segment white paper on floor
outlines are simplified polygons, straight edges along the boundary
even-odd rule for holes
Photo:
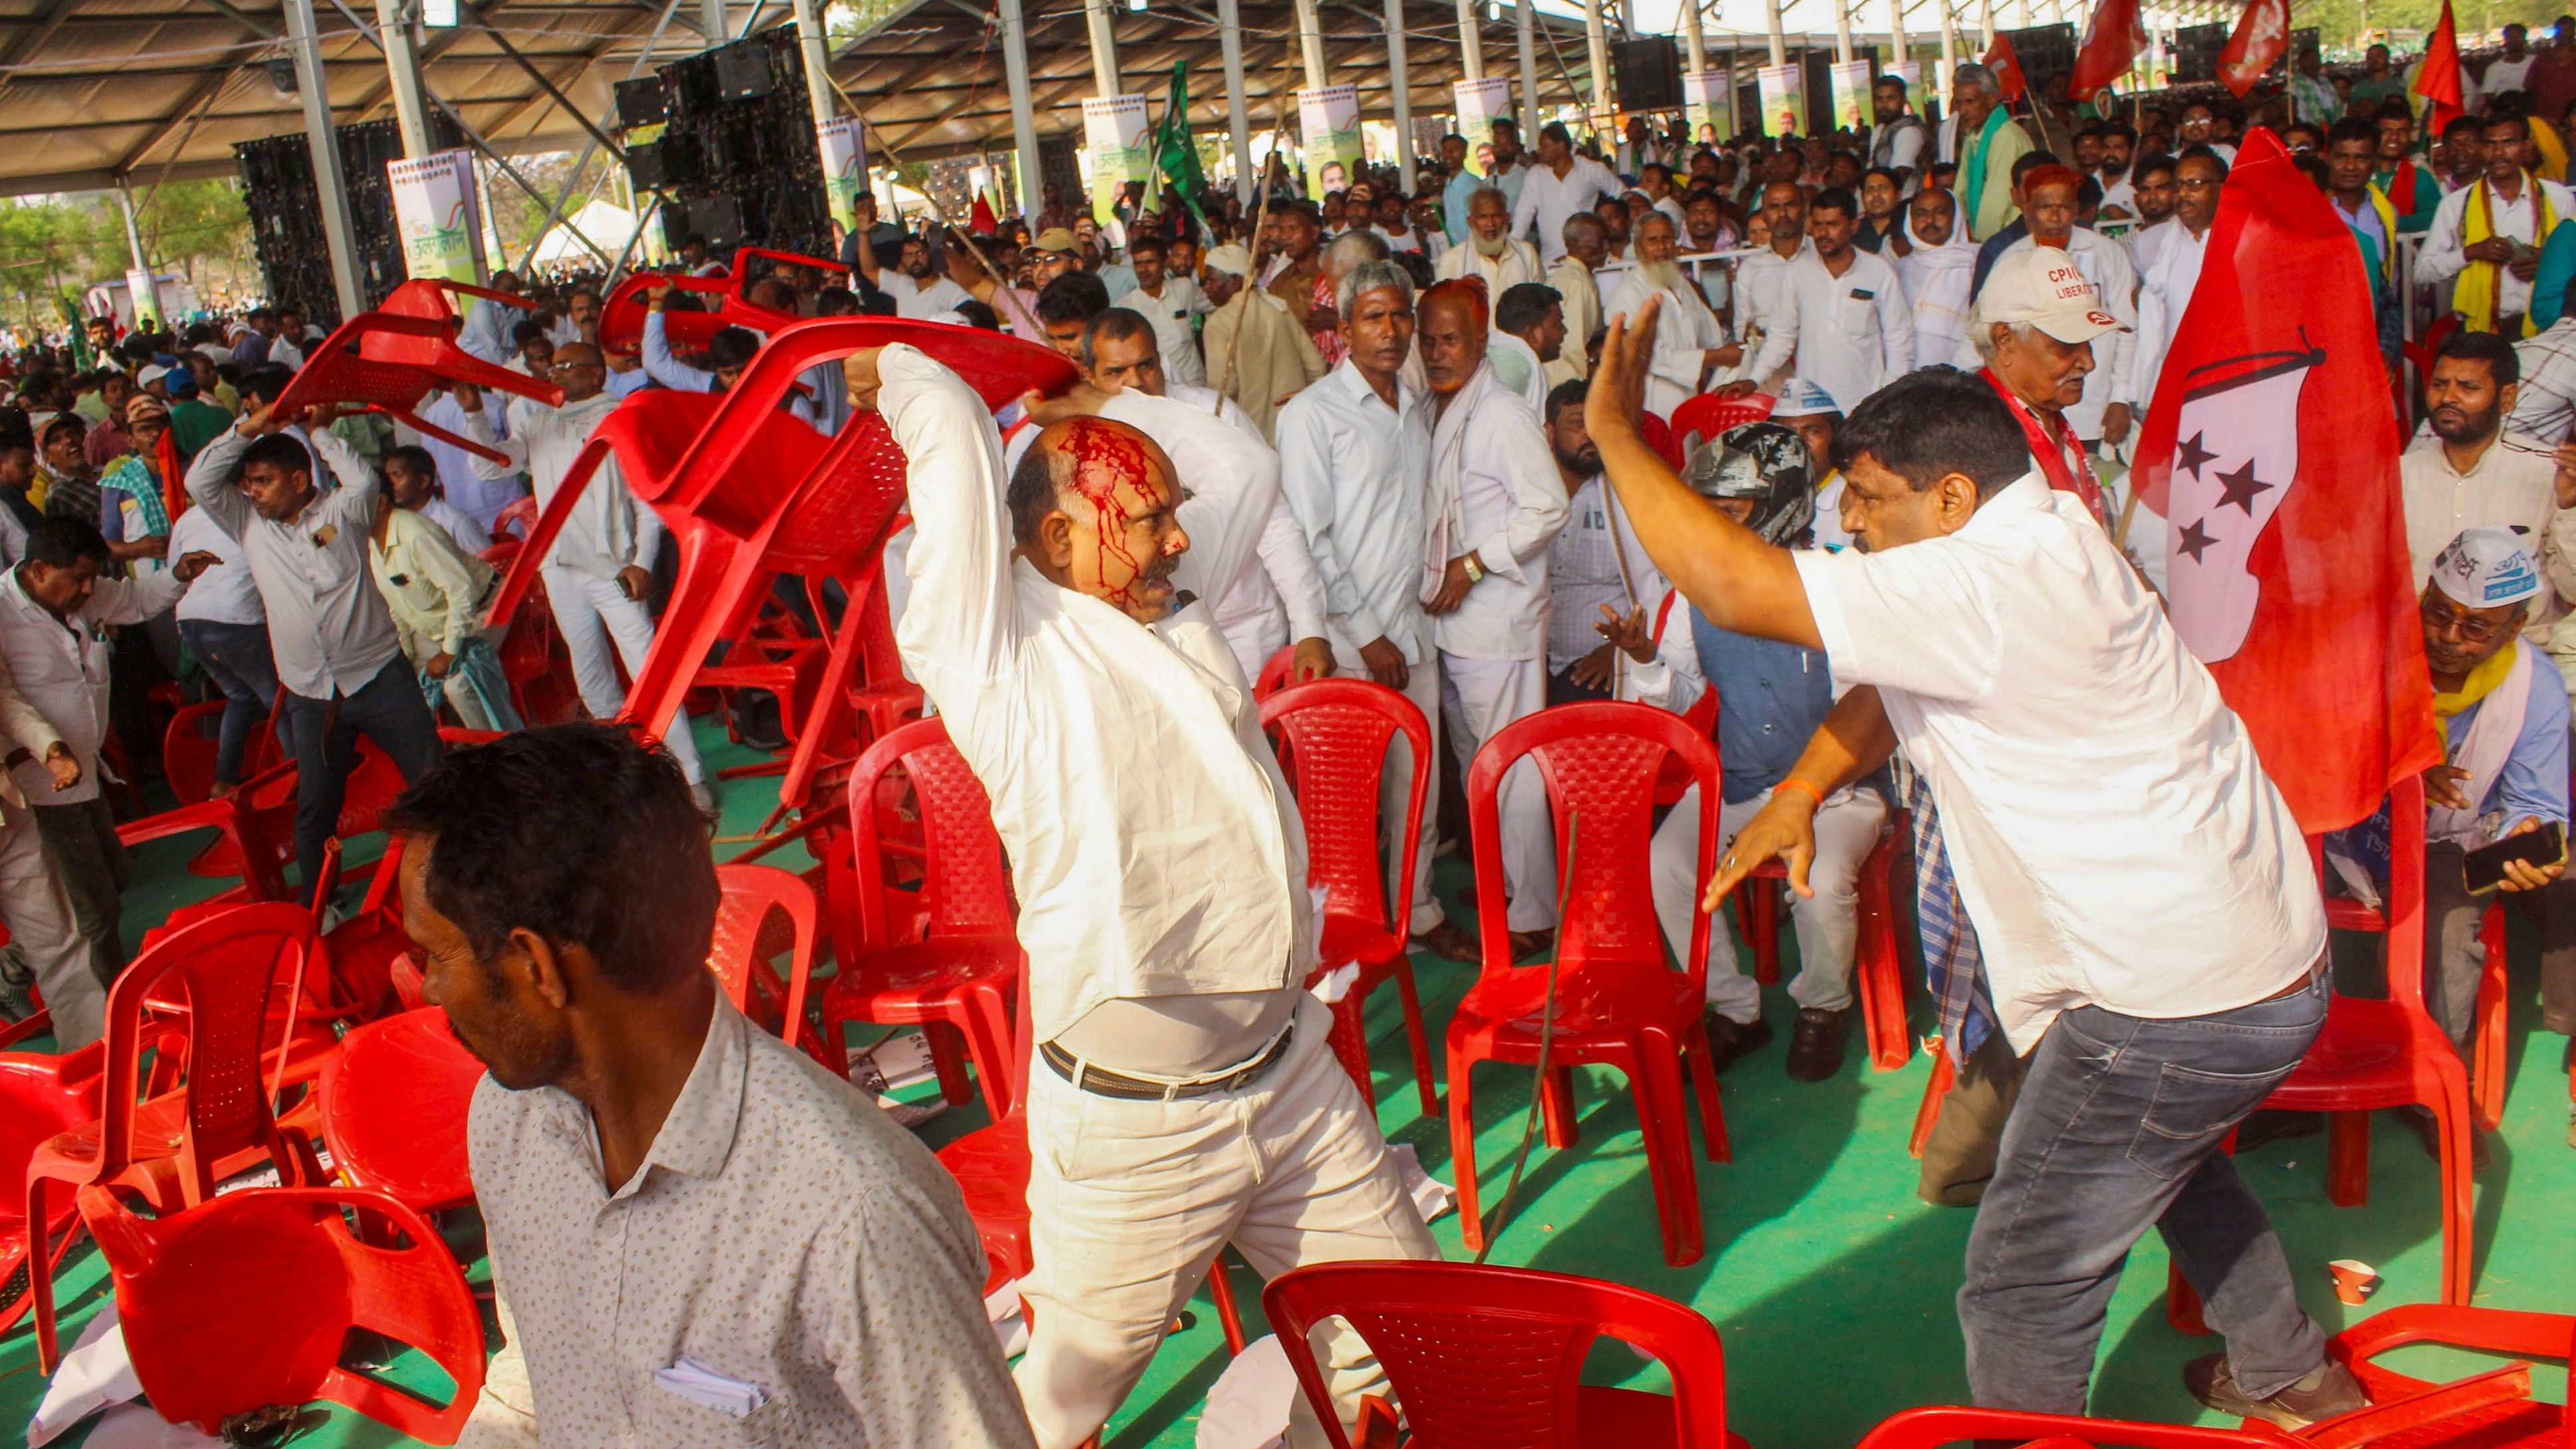
[[[202,1432],[192,1425],[175,1425],[163,1421],[157,1412],[141,1404],[127,1403],[109,1408],[84,1442],[86,1449],[200,1449],[204,1446],[221,1446],[225,1441]]]
[[[59,1365],[28,1429],[28,1449],[39,1449],[100,1409],[139,1398],[142,1392],[131,1365],[119,1326],[115,1303],[111,1300],[100,1309]]]
[[[1017,1279],[1006,1281],[985,1296],[989,1324],[995,1333],[1004,1357],[1009,1358],[1024,1353],[1028,1345],[1028,1332]]]
[[[1196,1449],[1276,1449],[1283,1444],[1292,1405],[1300,1390],[1282,1344],[1273,1334],[1252,1342],[1230,1362],[1207,1395],[1195,1439]]]
[[[926,1036],[921,1031],[910,1031],[889,1038],[852,1059],[851,1080],[874,1095],[877,1105],[900,1125],[914,1129],[944,1112],[948,1105],[944,1096],[935,1095],[917,1102],[899,1101],[895,1093],[933,1079],[936,1073]]]
[[[1416,1149],[1410,1143],[1393,1143],[1388,1146],[1388,1154],[1398,1173],[1403,1186],[1427,1225],[1455,1208],[1457,1193],[1451,1185],[1432,1176],[1420,1165]]]

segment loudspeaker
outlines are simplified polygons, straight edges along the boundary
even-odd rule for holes
[[[1676,110],[1683,106],[1679,52],[1671,36],[1648,36],[1611,45],[1618,106],[1624,112]]]
[[[694,199],[687,204],[691,229],[716,252],[728,252],[742,243],[745,233],[743,210],[740,200],[733,196],[720,194]]]
[[[662,123],[668,119],[668,99],[662,78],[658,74],[615,83],[614,92],[620,128],[629,129]]]
[[[2293,67],[2303,67],[2309,58],[2321,58],[2320,49],[2321,38],[2319,27],[2306,27],[2291,31],[2290,59]]]
[[[2173,80],[2177,83],[2208,82],[2216,79],[2216,64],[2232,29],[2230,25],[2221,23],[2180,27],[2175,31]]]
[[[712,51],[718,91],[724,101],[738,101],[761,98],[770,94],[773,84],[769,46],[761,41],[743,41]]]
[[[2062,23],[2001,32],[2009,40],[2031,96],[2038,97],[2048,95],[2053,80],[2071,78],[2077,51],[2076,34],[2073,25]]]

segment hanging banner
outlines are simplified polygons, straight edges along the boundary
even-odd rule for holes
[[[1126,182],[1144,182],[1150,179],[1152,162],[1146,98],[1140,95],[1088,96],[1082,102],[1094,221],[1105,226],[1114,219],[1116,203]]]
[[[1876,61],[1864,59],[1848,62],[1834,62],[1829,69],[1830,93],[1835,126],[1857,132],[1873,122],[1872,93],[1877,74]]]
[[[1762,135],[1775,138],[1799,134],[1805,127],[1804,68],[1794,62],[1786,65],[1761,67],[1756,70],[1761,109]]]
[[[858,198],[871,192],[867,166],[864,121],[854,115],[817,122],[817,139],[830,216],[845,234],[856,228]]]
[[[483,280],[481,243],[484,229],[472,152],[456,148],[415,159],[388,161],[387,175],[407,276],[478,284]]]
[[[1346,188],[1362,160],[1362,141],[1357,90],[1353,83],[1297,90],[1309,199],[1319,201],[1329,192]]]
[[[147,317],[155,324],[164,322],[163,309],[151,272],[144,269],[129,269],[125,274],[129,305],[132,314],[128,325],[137,328],[145,327]]]
[[[1480,79],[1455,81],[1452,86],[1458,133],[1466,139],[1468,146],[1467,170],[1480,178],[1493,174],[1493,123],[1498,119],[1512,119],[1509,76],[1491,76]]]
[[[1904,85],[1909,109],[1918,117],[1928,114],[1923,75],[1923,62],[1909,59],[1891,62],[1883,68],[1885,74],[1901,80]]]
[[[1733,139],[1736,131],[1734,94],[1731,71],[1726,70],[1684,72],[1682,78],[1687,122],[1694,144],[1712,142],[1722,143]]]

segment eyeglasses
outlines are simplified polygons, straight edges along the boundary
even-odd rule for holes
[[[2419,606],[2421,620],[2426,627],[2436,634],[2456,634],[2463,642],[2480,645],[2494,642],[2510,630],[2511,621],[2481,621],[2453,611],[2446,603],[2438,604],[2428,596]]]

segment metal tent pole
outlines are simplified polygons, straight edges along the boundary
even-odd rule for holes
[[[312,0],[282,0],[288,36],[297,73],[299,95],[305,115],[308,144],[341,317],[346,319],[365,309],[366,301],[360,291],[354,244],[354,227],[349,210]],[[304,302],[311,299],[271,299]]]

